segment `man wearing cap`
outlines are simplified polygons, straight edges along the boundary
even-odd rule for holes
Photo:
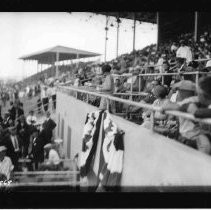
[[[184,40],[180,40],[180,46],[176,52],[176,57],[183,58],[185,58],[187,63],[191,62],[193,60],[192,56],[193,58],[192,53],[190,47],[186,46],[185,42]]]
[[[177,110],[185,112],[190,104],[194,103],[198,103],[198,98],[199,97],[195,96],[194,97],[196,88],[195,83],[192,82],[187,80],[183,80],[179,82],[175,84],[174,84],[173,88],[178,90],[178,94],[176,99],[176,103],[168,103],[163,105],[162,108],[164,111],[167,110]],[[179,117],[179,131],[180,135],[178,140],[183,143],[193,148],[197,149],[197,143],[200,133],[200,127],[198,123],[181,117]]]
[[[0,182],[1,181],[9,180],[11,176],[11,172],[13,171],[14,167],[11,160],[7,155],[6,157],[6,152],[7,148],[3,145],[0,145],[0,173],[1,179],[3,176],[5,180],[1,180],[0,178]]]

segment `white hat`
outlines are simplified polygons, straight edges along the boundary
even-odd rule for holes
[[[53,144],[49,143],[45,145],[44,148],[44,149],[51,148],[53,146],[51,145]]]
[[[173,85],[173,88],[177,88],[181,90],[185,90],[194,91],[196,90],[196,86],[195,83],[192,82],[188,80],[183,80],[179,82],[178,82]]]
[[[0,146],[0,152],[1,152],[5,150],[6,150],[8,149],[4,146]]]
[[[208,62],[207,60],[206,67],[206,68],[209,67],[211,67],[211,60],[209,60]]]
[[[64,142],[63,141],[62,139],[55,139],[54,142],[59,144],[60,143]]]

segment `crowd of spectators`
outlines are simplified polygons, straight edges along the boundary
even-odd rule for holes
[[[211,47],[211,34],[206,30],[195,43],[193,33],[183,34],[176,40],[163,43],[157,48],[156,45],[150,45],[141,50],[134,51],[130,53],[122,55],[108,62],[100,63],[98,62],[73,64],[69,65],[59,78],[55,78],[51,74],[51,78],[35,80],[33,84],[27,85],[22,84],[21,88],[16,86],[11,88],[1,88],[1,106],[5,106],[5,101],[12,101],[10,109],[1,119],[0,134],[0,171],[1,175],[8,179],[10,170],[21,170],[18,163],[18,159],[23,158],[31,159],[35,167],[29,170],[51,170],[52,168],[58,170],[61,166],[59,159],[58,146],[58,142],[54,141],[53,131],[56,126],[55,122],[50,118],[49,105],[50,99],[52,102],[52,109],[56,110],[56,88],[58,84],[71,85],[80,88],[92,91],[97,91],[102,93],[136,101],[143,104],[150,104],[155,107],[160,107],[160,111],[154,112],[154,130],[159,133],[207,154],[211,154],[211,142],[210,127],[201,123],[180,117],[171,116],[165,113],[169,110],[178,110],[186,113],[190,113],[197,118],[204,118],[211,117],[211,77],[207,76],[211,69]],[[78,93],[76,97],[102,109],[108,109],[111,113],[122,116],[129,120],[133,121],[148,129],[152,126],[151,123],[152,111],[138,107],[128,105],[118,102],[111,101],[107,105],[108,101],[104,97],[100,97],[89,95],[88,100],[86,94]],[[37,96],[37,106],[36,111],[30,111],[28,116],[24,116],[23,105],[18,98],[25,96],[29,99]],[[44,112],[47,118],[41,126],[37,126],[35,112],[40,113]],[[54,164],[43,164],[45,158],[54,160]],[[177,74],[161,76],[161,73],[175,73]],[[144,75],[148,73],[157,73],[157,75]],[[134,95],[131,93],[143,93],[145,94]],[[197,75],[192,72],[197,72],[203,73]],[[139,77],[140,73],[144,76]],[[5,169],[5,173],[1,170]]]
[[[60,160],[62,155],[61,148],[62,141],[59,139],[55,139],[54,131],[57,125],[51,117],[49,106],[49,99],[52,99],[52,111],[56,110],[56,95],[54,81],[49,83],[47,81],[44,83],[40,83],[40,91],[36,91],[36,87],[29,96],[28,94],[27,87],[20,89],[16,92],[13,86],[13,92],[16,93],[14,97],[9,97],[10,103],[5,107],[9,109],[4,114],[4,116],[0,115],[0,180],[7,180],[12,178],[12,171],[41,170],[60,170],[62,166]],[[24,92],[28,101],[32,98],[35,97],[41,102],[41,106],[38,102],[38,109],[31,109],[28,114],[24,109],[20,92]],[[46,116],[39,122],[36,115],[42,112]]]
[[[70,83],[71,84],[80,88],[84,88],[123,98],[128,98],[143,103],[151,104],[156,107],[160,107],[162,112],[156,111],[154,115],[154,130],[161,134],[185,144],[203,152],[207,154],[211,154],[211,145],[210,128],[200,123],[197,123],[192,120],[169,116],[164,111],[171,110],[178,110],[184,112],[193,114],[196,118],[206,118],[211,116],[210,102],[211,94],[210,83],[211,85],[211,77],[208,75],[211,69],[211,38],[211,34],[205,30],[196,43],[192,33],[183,34],[176,40],[161,44],[157,50],[155,45],[150,45],[143,49],[127,54],[122,55],[111,61],[105,63],[89,65],[86,69],[80,68],[75,73]],[[131,106],[117,102],[110,101],[109,107],[104,97],[89,96],[88,103],[103,109],[108,109],[114,114],[118,114],[141,125],[142,127],[151,128],[151,119],[152,112],[139,107]],[[139,78],[138,75],[148,73],[175,73],[175,75],[169,75],[143,76]],[[77,97],[81,100],[87,101],[86,94],[79,93]],[[131,89],[134,92],[144,92],[145,94],[131,97]],[[200,72],[200,74],[194,74],[194,72]],[[123,95],[117,93],[119,93],[126,93]]]

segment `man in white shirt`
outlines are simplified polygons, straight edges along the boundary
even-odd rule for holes
[[[48,88],[45,86],[43,86],[41,90],[41,100],[42,98],[43,107],[45,112],[48,111],[48,106],[49,102],[47,90]]]
[[[6,152],[7,148],[6,147],[2,145],[1,147],[0,145],[0,173],[1,177],[3,177],[7,180],[9,180],[11,175],[12,170],[13,172],[14,167],[10,158],[6,156]],[[0,181],[4,181],[5,180],[0,180]]]
[[[192,53],[190,47],[189,47],[185,45],[185,41],[183,40],[180,41],[180,46],[176,52],[176,57],[180,58],[184,58],[186,59],[186,63],[188,63],[192,61],[193,59]]]

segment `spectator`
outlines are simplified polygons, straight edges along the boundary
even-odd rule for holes
[[[7,153],[6,153],[8,157],[10,157],[14,166],[14,170],[18,170],[18,160],[20,156],[21,158],[21,145],[20,140],[17,135],[17,131],[15,126],[9,128],[9,135],[5,136],[4,141],[4,143],[7,148]]]
[[[19,122],[18,120],[17,129],[17,136],[19,137],[21,144],[22,149],[21,147],[21,149],[23,157],[26,157],[28,154],[28,150],[30,139],[30,135],[31,129],[29,125],[27,124],[24,116],[21,116]]]
[[[176,57],[183,58],[185,58],[186,62],[188,63],[192,61],[192,53],[189,47],[187,46],[186,45],[184,40],[180,40],[180,46],[177,51],[176,53]]]
[[[197,97],[193,95],[195,95],[195,84],[190,81],[185,80],[175,84],[174,87],[178,89],[178,95],[176,101],[176,103],[168,103],[163,105],[163,110],[175,110],[186,111],[188,106],[192,103],[197,102]],[[200,128],[198,123],[184,118],[179,118],[179,131],[180,135],[178,140],[183,143],[196,149],[197,149],[197,141],[199,137],[200,133]]]
[[[56,127],[56,123],[52,120],[50,116],[50,112],[48,112],[50,111],[46,112],[46,119],[43,124],[42,127],[43,125],[43,130],[45,137],[45,144],[50,143],[52,142],[53,132],[53,131],[55,128]]]
[[[29,153],[29,157],[31,157],[33,159],[35,170],[38,170],[39,166],[44,160],[44,150],[45,140],[45,136],[43,131],[39,132],[36,128],[34,128],[31,135],[32,150]]]
[[[36,115],[35,117],[34,112],[32,109],[29,113],[29,114],[26,119],[27,124],[31,126],[32,124],[32,126],[36,124],[37,120]]]
[[[11,160],[7,155],[6,157],[6,152],[7,148],[5,146],[1,145],[0,146],[0,175],[1,175],[0,181],[1,181],[9,180],[11,177],[11,172],[13,171],[14,167]],[[2,180],[1,178],[4,177],[4,179]]]
[[[46,113],[48,111],[49,97],[48,99],[47,88],[48,90],[47,86],[43,86],[45,87],[42,87],[41,92],[41,97],[44,110]]]
[[[111,68],[109,65],[104,65],[106,66],[103,66],[102,70],[105,77],[105,79],[104,83],[100,86],[99,85],[97,90],[104,92],[106,94],[112,94],[114,89],[114,83],[112,75],[110,74]],[[107,102],[105,98],[103,97],[101,97],[101,99],[99,109],[107,109]],[[112,107],[112,104],[111,105]]]

